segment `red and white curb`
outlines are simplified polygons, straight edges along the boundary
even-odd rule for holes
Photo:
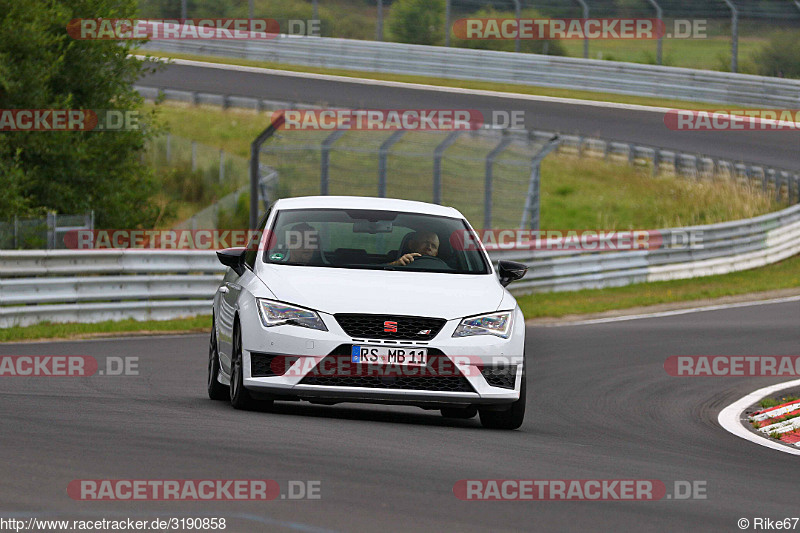
[[[790,433],[800,429],[800,417],[772,423],[770,419],[779,419],[800,410],[800,401],[793,402],[772,408],[759,411],[753,415],[753,419],[760,423],[768,422],[757,430],[764,435],[762,436],[751,432],[743,424],[745,410],[765,397],[788,388],[800,386],[800,379],[774,385],[757,390],[740,399],[723,409],[718,416],[718,421],[724,429],[737,436],[760,445],[790,454],[800,455],[800,449],[788,447],[784,442],[793,442],[797,448],[800,441],[800,434]],[[776,432],[784,434],[779,442],[770,437],[769,434]],[[796,440],[783,440],[790,437],[794,439],[796,434]],[[774,426],[772,430],[764,431]]]
[[[752,424],[757,425],[757,430],[762,433],[771,437],[776,434],[780,435],[780,441],[800,447],[800,400],[795,401],[790,402],[754,413],[749,418]]]

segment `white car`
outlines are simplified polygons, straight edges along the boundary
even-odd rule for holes
[[[263,220],[259,246],[218,251],[219,260],[229,268],[214,298],[208,367],[208,392],[211,399],[227,400],[240,409],[275,400],[301,400],[322,404],[350,402],[409,405],[438,410],[446,417],[470,418],[479,413],[483,426],[514,430],[522,424],[525,410],[525,327],[521,310],[505,285],[524,276],[526,265],[500,260],[497,273],[467,220],[454,208],[413,201],[380,198],[319,196],[276,200]]]

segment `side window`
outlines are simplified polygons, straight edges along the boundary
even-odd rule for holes
[[[253,270],[258,256],[260,243],[260,236],[258,243],[251,243],[249,248],[245,254],[245,266],[251,270]],[[265,215],[258,228],[258,235],[262,236],[268,220],[272,210],[271,207]]]

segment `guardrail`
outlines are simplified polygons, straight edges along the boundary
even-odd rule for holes
[[[519,53],[332,38],[283,35],[271,40],[173,40],[152,41],[142,46],[143,50],[239,58],[276,63],[327,68],[540,86],[704,102],[796,109],[800,106],[800,80],[651,65]]]
[[[0,251],[0,328],[28,325],[44,321],[59,322],[81,321],[93,322],[126,318],[157,319],[209,314],[211,299],[224,271],[213,251],[126,250],[108,250]],[[641,282],[698,277],[747,269],[770,264],[800,253],[800,204],[778,212],[744,220],[711,225],[669,229],[659,232],[665,243],[679,242],[678,236],[693,234],[702,238],[700,247],[663,247],[652,250],[590,252],[586,251],[490,250],[491,260],[510,259],[524,262],[530,267],[527,277],[509,287],[517,294],[544,291],[563,291],[626,285]]]

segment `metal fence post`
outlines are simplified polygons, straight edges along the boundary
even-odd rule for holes
[[[330,152],[333,144],[345,134],[346,130],[336,130],[327,137],[324,140],[321,145],[321,159],[320,182],[320,195],[329,195],[329,168]]]
[[[55,213],[48,212],[46,217],[47,231],[47,249],[51,250],[55,249],[55,240],[56,226],[57,222]]]
[[[392,146],[405,134],[406,130],[398,130],[391,135],[387,140],[382,143],[379,149],[379,171],[378,192],[378,196],[382,198],[387,196],[387,164],[388,154]]]
[[[187,0],[181,0],[181,18],[184,19],[188,18],[187,13]]]
[[[19,230],[18,217],[16,214],[14,217],[13,238],[13,248],[17,250],[18,244]]]
[[[558,135],[554,135],[540,151],[533,158],[531,164],[532,168],[526,200],[525,207],[523,211],[520,229],[524,229],[528,223],[531,230],[540,230],[540,193],[541,171],[541,163],[543,159],[559,146],[560,140]]]
[[[725,2],[731,10],[732,14],[732,50],[731,71],[735,73],[738,72],[738,18],[739,14],[738,10],[731,0],[724,0]]]
[[[588,20],[589,16],[589,7],[585,0],[576,0],[582,6],[583,10],[583,18]],[[589,54],[589,44],[588,37],[585,36],[584,43],[584,58],[588,58]]]
[[[658,38],[657,45],[657,64],[662,66],[662,57],[663,43],[664,31],[662,31]],[[648,0],[648,2],[654,6],[656,10],[656,15],[658,20],[663,24],[663,11],[659,4],[654,0]]]
[[[191,169],[194,173],[197,169],[197,143],[196,141],[192,141],[191,146]]]
[[[515,15],[517,22],[518,27],[519,25],[519,21],[521,17],[521,4],[520,0],[513,0],[515,5]],[[520,37],[520,31],[517,30],[515,40],[515,52],[520,53],[520,45],[521,44]]]
[[[318,11],[318,0],[312,0],[312,16],[313,20],[319,20]]]
[[[441,204],[442,200],[441,166],[441,161],[445,150],[452,145],[463,132],[463,130],[457,130],[452,132],[435,148],[434,153],[433,184],[433,203],[437,204]]]
[[[276,130],[282,126],[285,121],[285,115],[279,112],[268,125],[251,144],[250,171],[250,200],[249,229],[255,230],[258,226],[258,218],[259,208],[258,203],[260,172],[260,168],[259,155],[262,144],[274,134]]]
[[[797,199],[797,203],[800,204],[800,174],[795,174],[794,177],[794,189]],[[800,8],[800,5],[797,6]],[[800,0],[797,1],[800,2]]]
[[[653,148],[653,166],[652,175],[655,176],[659,174],[660,170],[660,150],[657,148]]]
[[[166,136],[166,161],[168,164],[171,163],[171,133],[168,132]]]
[[[376,34],[376,41],[383,41],[383,0],[377,0],[377,11]]]
[[[248,0],[248,10],[249,18],[252,19],[254,18],[254,0]]]
[[[445,0],[445,46],[448,47],[450,46],[450,37],[451,29],[450,25],[451,13],[451,0]],[[800,2],[800,0],[796,1]]]
[[[493,171],[493,166],[495,158],[514,140],[504,133],[504,136],[495,148],[487,155],[485,163],[484,218],[484,229],[491,228],[492,215]]]
[[[224,158],[224,150],[220,149],[219,152],[219,183],[223,183],[225,177]]]

